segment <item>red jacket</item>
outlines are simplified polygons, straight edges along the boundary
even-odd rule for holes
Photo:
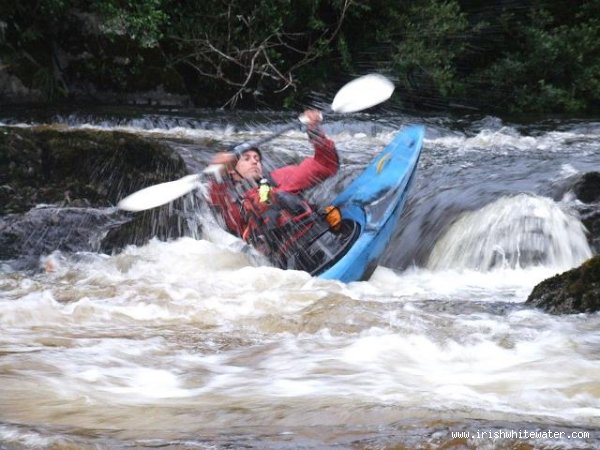
[[[309,138],[315,150],[314,156],[306,158],[297,165],[289,165],[276,169],[270,173],[270,177],[276,185],[277,190],[294,194],[298,194],[315,186],[327,178],[336,174],[339,167],[339,158],[333,141],[328,138],[318,129],[308,130]],[[229,231],[239,237],[243,236],[247,226],[242,209],[243,200],[256,194],[256,187],[244,186],[244,182],[234,182],[230,179],[222,183],[213,182],[210,191],[210,202],[219,209]]]

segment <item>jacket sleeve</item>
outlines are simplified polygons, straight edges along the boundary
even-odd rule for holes
[[[219,183],[212,181],[209,190],[208,199],[212,208],[223,220],[225,225],[230,233],[234,234],[239,237],[241,237],[245,228],[245,224],[241,214],[240,207],[232,197],[227,182]]]
[[[325,135],[319,126],[308,130],[309,141],[312,143],[315,151],[314,156],[306,158],[297,165],[289,165],[275,170],[270,174],[280,189],[290,192],[297,193],[315,186],[327,178],[336,174],[339,167],[339,160],[336,148],[334,142]]]

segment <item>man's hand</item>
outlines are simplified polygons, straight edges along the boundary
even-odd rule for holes
[[[219,152],[212,157],[211,165],[219,165],[223,166],[227,170],[231,170],[236,166],[237,158],[234,153],[228,152]]]
[[[299,118],[300,122],[306,125],[310,128],[317,126],[322,122],[323,118],[321,112],[317,110],[306,110]]]
[[[217,182],[220,183],[222,182],[223,178],[227,173],[231,173],[234,169],[237,162],[237,158],[234,153],[228,152],[220,152],[214,155],[209,166],[204,169],[203,173],[210,176],[214,177]]]

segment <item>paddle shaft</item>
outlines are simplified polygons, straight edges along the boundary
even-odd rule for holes
[[[238,155],[252,148],[257,148],[266,143],[278,137],[287,132],[297,128],[297,123],[291,123],[280,130],[268,136],[258,140],[243,143],[236,146],[232,149],[233,153]],[[223,164],[211,164],[202,171],[202,174],[215,176],[220,180],[220,172],[223,168]],[[333,111],[331,107],[328,107],[328,112]],[[298,119],[303,123],[302,116]]]
[[[278,131],[273,133],[270,135],[258,140],[243,143],[235,146],[232,151],[235,153],[241,153],[251,148],[255,148],[272,140],[283,134],[296,128],[298,124],[289,124]]]
[[[363,110],[387,100],[393,92],[394,86],[390,81],[381,75],[375,74],[370,74],[358,78],[346,84],[338,91],[332,103],[326,110],[341,113],[350,113]],[[141,211],[156,207],[174,200],[190,192],[199,186],[202,174],[213,174],[218,180],[222,170],[222,166],[213,164],[206,168],[201,174],[188,176],[178,180],[148,187],[136,192],[121,200],[117,206],[121,209],[131,211]],[[276,138],[282,134],[295,128],[296,124],[291,124],[266,137],[255,141],[244,143],[234,147],[233,151],[239,154],[250,148],[257,147]]]

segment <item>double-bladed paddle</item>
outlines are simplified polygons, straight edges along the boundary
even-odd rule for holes
[[[389,99],[395,89],[393,83],[384,76],[377,74],[370,74],[358,78],[346,84],[336,94],[329,108],[331,112],[342,113],[349,113],[361,111],[381,103]],[[138,191],[122,199],[117,205],[120,209],[130,211],[141,211],[153,208],[170,202],[186,194],[199,187],[204,174],[215,172],[215,166],[210,166],[201,174],[192,174],[177,180],[151,186]],[[295,123],[261,139],[240,144],[233,148],[233,152],[241,153],[248,148],[257,147],[297,127]]]

